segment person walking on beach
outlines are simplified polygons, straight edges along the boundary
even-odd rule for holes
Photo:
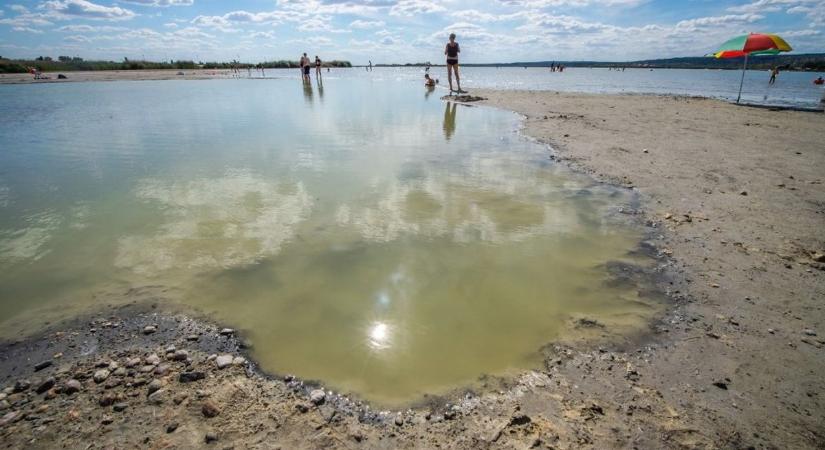
[[[451,92],[463,93],[460,86],[459,65],[458,56],[460,52],[460,45],[455,41],[456,35],[452,32],[449,37],[449,41],[446,45],[444,53],[447,57],[446,62],[448,74],[448,80]],[[452,78],[454,72],[458,90],[453,91],[453,85]]]
[[[321,72],[322,62],[318,55],[316,55],[315,62],[316,74],[316,78],[319,80],[321,76]]]
[[[373,65],[370,59],[368,62],[368,71],[372,71],[373,67]]]
[[[778,67],[774,67],[771,71],[771,75],[769,81],[769,85],[773,85],[776,81],[776,79],[779,73],[779,69]]]

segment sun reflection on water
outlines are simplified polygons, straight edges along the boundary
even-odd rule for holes
[[[377,351],[380,350],[387,350],[391,345],[391,329],[389,325],[383,322],[375,322],[369,327],[368,338],[368,344],[370,348]]]

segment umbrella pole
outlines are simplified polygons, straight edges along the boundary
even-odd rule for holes
[[[742,89],[748,60],[748,55],[746,52],[745,57],[740,84],[739,92],[736,103],[738,104],[740,102]]]

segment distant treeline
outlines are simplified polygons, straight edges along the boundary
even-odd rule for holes
[[[620,68],[644,68],[699,69],[720,69],[741,70],[743,63],[743,58],[726,59],[718,59],[711,57],[683,57],[678,58],[620,62],[588,61],[546,61],[502,63],[462,64],[471,67],[549,67],[553,64],[569,67]],[[818,54],[780,55],[767,55],[750,57],[748,61],[748,69],[767,70],[774,67],[779,67],[786,70],[825,72],[825,53]],[[423,67],[429,63],[407,63],[405,64],[378,64],[377,67]]]
[[[276,69],[289,68],[299,68],[299,61],[277,60],[279,61],[268,61],[254,64],[230,62],[208,62],[200,64],[200,68],[209,69],[229,69],[236,67],[245,69],[248,68],[272,68]],[[353,67],[349,61],[332,60],[334,61],[322,61],[322,67],[333,67],[346,68]]]
[[[237,68],[241,69],[254,68],[298,68],[298,62],[284,60],[258,63],[220,62],[198,62],[183,60],[163,62],[124,59],[122,62],[108,61],[89,61],[76,57],[60,56],[56,59],[41,56],[33,60],[5,59],[0,56],[0,73],[27,73],[31,66],[43,72],[97,71],[118,70],[154,70],[171,69],[182,70],[205,69],[226,69]],[[323,62],[323,67],[351,67],[351,63],[347,61],[335,61]]]

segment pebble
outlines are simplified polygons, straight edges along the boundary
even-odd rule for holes
[[[157,331],[157,327],[153,325],[146,325],[143,330],[143,334],[147,335],[150,334],[154,333]]]
[[[395,416],[394,422],[396,426],[402,426],[404,422],[404,421],[403,417],[400,414]]]
[[[160,357],[156,354],[153,353],[146,357],[145,362],[149,365],[156,365],[160,363]]]
[[[216,366],[217,364],[218,369],[222,369],[231,365],[234,359],[232,355],[224,354],[226,355],[221,355],[216,358],[215,360]]]
[[[214,442],[218,440],[218,437],[216,433],[212,432],[208,432],[207,434],[206,432],[204,439],[205,443],[210,443]]]
[[[456,412],[453,410],[447,410],[449,411],[445,411],[444,416],[445,419],[448,420],[452,420],[456,418]]]
[[[21,380],[16,381],[12,391],[14,393],[24,392],[30,388],[31,384],[28,380],[23,379]]]
[[[154,374],[158,376],[163,376],[167,374],[171,368],[169,364],[159,364],[154,370]]]
[[[309,411],[309,406],[303,403],[299,403],[295,405],[295,409],[299,411],[301,413],[305,413]]]
[[[113,406],[113,410],[116,412],[121,412],[128,408],[128,404],[126,403],[121,403],[115,403]]]
[[[192,372],[184,372],[179,375],[179,380],[181,383],[185,383],[197,381],[205,378],[205,372],[194,371]]]
[[[245,364],[246,363],[246,359],[242,357],[238,356],[233,359],[232,364],[236,366],[241,366]]]
[[[148,388],[148,395],[150,395],[155,392],[160,390],[163,386],[163,382],[160,380],[156,379],[149,383]]]
[[[70,395],[79,391],[82,389],[82,384],[78,380],[74,379],[69,379],[71,380],[66,381],[63,387],[63,393]]]
[[[176,346],[172,345],[171,345],[167,347],[166,346],[165,353],[172,353],[176,351]]]
[[[125,367],[130,368],[136,367],[136,366],[140,364],[141,360],[140,358],[136,357],[134,358],[129,358],[126,360]]]
[[[115,376],[119,377],[123,377],[127,375],[127,371],[126,368],[120,367],[118,367],[112,374]]]
[[[224,328],[220,330],[219,334],[225,336],[233,335],[235,332],[235,330],[231,328]]]
[[[99,398],[98,402],[100,406],[105,407],[114,404],[117,399],[115,395],[110,393],[108,393]]]
[[[197,335],[190,335],[185,338],[189,341],[197,341],[199,340],[199,336]]]
[[[202,405],[201,411],[204,416],[208,418],[212,418],[217,416],[220,412],[219,407],[213,402],[207,399]]]
[[[53,377],[49,377],[44,381],[40,384],[39,384],[35,390],[37,394],[41,394],[49,390],[54,386],[56,382],[54,378]]]
[[[19,411],[11,411],[3,416],[0,420],[0,426],[4,426],[9,423],[12,423],[16,421],[20,418],[21,412]]]
[[[49,360],[38,363],[34,367],[34,371],[37,372],[42,370],[52,365],[54,363],[50,360]]]
[[[173,423],[168,424],[166,428],[166,433],[172,433],[178,429],[179,425],[177,422],[173,422]]]
[[[817,336],[817,334],[814,330],[810,329],[804,329],[803,332],[805,335],[810,336]]]
[[[101,420],[101,424],[106,425],[113,423],[113,419],[111,416],[105,415],[104,415]]]
[[[154,392],[147,397],[147,402],[154,405],[160,405],[165,401],[166,397],[166,392],[163,388]]]
[[[109,377],[110,373],[107,369],[100,369],[93,374],[93,380],[97,383],[101,383],[107,379]]]
[[[310,392],[310,400],[313,404],[318,405],[319,405],[325,402],[326,394],[322,389],[317,389]]]

